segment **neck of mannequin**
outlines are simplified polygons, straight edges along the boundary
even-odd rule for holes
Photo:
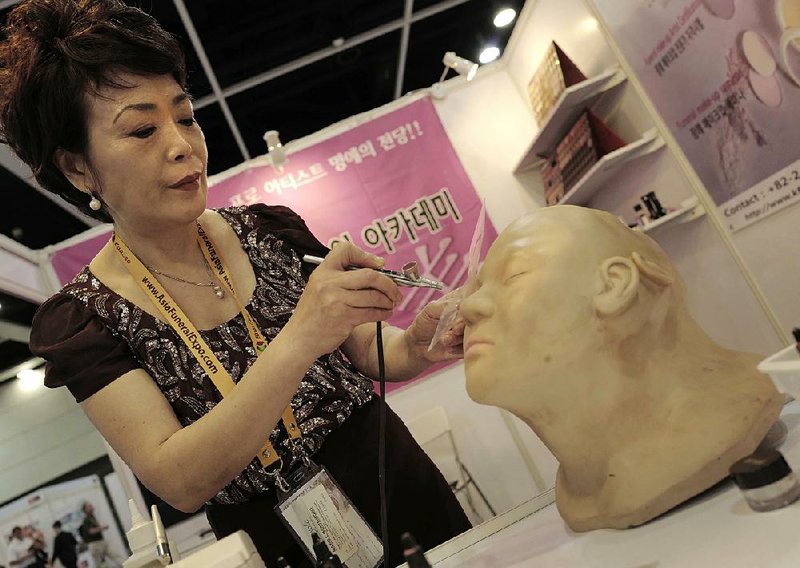
[[[757,359],[750,355],[725,349],[713,342],[686,313],[677,312],[664,319],[662,327],[640,330],[635,335],[621,338],[614,342],[584,346],[592,355],[574,357],[572,363],[562,366],[549,377],[535,377],[525,383],[531,386],[531,391],[519,397],[509,409],[526,423],[552,452],[560,464],[559,480],[574,496],[586,496],[598,494],[616,469],[614,462],[651,445],[654,437],[667,431],[692,435],[705,423],[712,424],[719,419],[717,406],[708,403],[731,396],[732,385],[752,383]]]

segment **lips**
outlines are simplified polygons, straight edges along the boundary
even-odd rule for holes
[[[465,342],[464,347],[464,353],[465,355],[472,349],[476,347],[483,346],[487,346],[493,344],[489,341],[478,337],[472,337]]]
[[[192,188],[196,186],[200,176],[200,172],[196,172],[186,176],[168,187],[175,189],[185,189]]]

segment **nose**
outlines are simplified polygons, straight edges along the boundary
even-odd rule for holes
[[[460,305],[460,313],[467,325],[472,325],[481,319],[489,317],[493,312],[493,305],[490,297],[485,287],[481,287],[463,300]]]
[[[168,157],[170,161],[181,162],[193,154],[193,148],[185,132],[181,132],[180,125],[173,124],[167,135],[168,143]]]

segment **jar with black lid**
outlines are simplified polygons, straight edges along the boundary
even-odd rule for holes
[[[769,511],[784,507],[800,499],[800,484],[785,459],[779,451],[772,449],[758,452],[733,464],[730,469],[731,476],[736,484],[741,490],[749,506],[756,511]]]

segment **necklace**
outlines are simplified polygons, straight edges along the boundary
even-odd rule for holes
[[[150,271],[161,276],[183,283],[200,287],[211,287],[216,297],[220,299],[224,299],[225,295],[221,286],[214,282],[214,277],[204,255],[203,258],[203,265],[208,275],[212,280],[208,282],[194,282],[175,276],[167,274],[147,265],[145,265]]]

